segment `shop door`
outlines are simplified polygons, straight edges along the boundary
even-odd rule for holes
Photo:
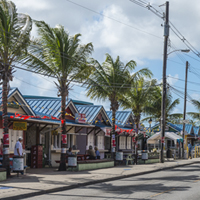
[[[77,154],[85,154],[86,150],[86,144],[87,136],[85,135],[77,135],[77,149],[81,151]]]

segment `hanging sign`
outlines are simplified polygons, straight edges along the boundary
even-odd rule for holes
[[[5,145],[9,145],[9,134],[4,134],[3,137],[3,144]]]
[[[113,133],[112,138],[112,147],[116,147],[116,143],[115,136]]]
[[[67,135],[66,134],[62,134],[62,144],[67,144]]]
[[[86,123],[86,115],[81,113],[76,113],[75,116],[75,122],[78,123]]]
[[[53,135],[58,135],[58,130],[52,130],[51,133]]]
[[[13,122],[13,130],[22,130],[26,131],[27,129],[27,122]]]

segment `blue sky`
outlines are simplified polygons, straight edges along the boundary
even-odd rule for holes
[[[44,20],[54,28],[58,23],[64,25],[71,35],[78,33],[82,33],[82,43],[92,42],[95,50],[92,56],[100,62],[104,62],[106,52],[110,54],[115,58],[119,54],[121,61],[125,63],[132,59],[136,61],[138,69],[148,67],[153,73],[155,78],[160,81],[162,77],[163,36],[163,27],[160,25],[164,22],[151,12],[127,0],[103,0],[99,1],[83,0],[72,0],[74,2],[107,16],[107,17],[102,16],[74,4],[66,0],[60,0],[59,3],[54,0],[14,0],[19,12],[26,13],[30,15],[33,19]],[[168,83],[180,91],[184,92],[184,81],[178,80],[179,79],[185,80],[185,62],[189,60],[190,68],[188,75],[188,92],[191,97],[196,99],[200,99],[200,92],[199,85],[190,82],[200,83],[200,58],[191,52],[187,54],[178,51],[168,55],[167,70],[167,75],[174,78],[168,78]],[[199,20],[200,15],[199,11],[200,7],[198,0],[193,0],[192,3],[186,0],[170,1],[170,20],[192,45],[199,51],[200,42],[199,38],[200,32]],[[10,85],[19,88],[22,94],[31,95],[57,96],[57,91],[52,79],[23,71],[17,70],[14,80]],[[103,104],[106,110],[109,110],[110,101],[102,102],[93,101],[86,97],[84,88],[74,85],[69,96],[70,98],[91,101],[96,104]],[[170,40],[168,53],[176,49],[187,49],[184,43],[170,30]],[[183,113],[183,93],[180,97],[173,93],[173,98],[180,98],[181,104],[173,111]],[[161,12],[166,8],[158,6],[158,1],[149,1],[155,8]],[[195,109],[188,101],[187,106],[187,111],[195,111]],[[32,35],[37,38],[37,29],[34,27]],[[160,5],[166,1],[159,1]],[[116,19],[111,21],[108,17]],[[120,21],[121,23],[115,21]]]

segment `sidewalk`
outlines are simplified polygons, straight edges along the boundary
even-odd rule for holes
[[[0,199],[16,199],[28,197],[35,196],[47,193],[61,191],[87,185],[103,182],[139,175],[177,167],[191,164],[196,163],[200,163],[200,158],[196,158],[189,160],[181,160],[171,161],[163,163],[159,163],[142,165],[116,166],[118,167],[87,171],[77,172],[68,172],[70,171],[62,172],[56,171],[55,168],[29,169],[25,175],[21,175],[18,177],[14,173],[10,178],[5,181],[0,182]]]

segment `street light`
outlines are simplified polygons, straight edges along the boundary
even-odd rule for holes
[[[190,51],[190,49],[176,49],[178,50],[174,50],[167,54],[167,56],[172,53],[178,51],[184,52],[185,53],[189,53]]]
[[[165,112],[166,94],[166,74],[167,62],[167,58],[169,55],[170,54],[176,51],[179,51],[187,53],[191,50],[187,49],[183,50],[184,49],[178,49],[173,51],[169,53],[167,53],[168,40],[169,34],[169,21],[168,17],[169,13],[169,3],[167,0],[166,5],[166,14],[165,21],[164,38],[165,36],[164,45],[163,63],[163,81],[162,96],[161,117],[161,147],[160,158],[160,162],[163,163],[164,161],[164,148],[165,130]]]

